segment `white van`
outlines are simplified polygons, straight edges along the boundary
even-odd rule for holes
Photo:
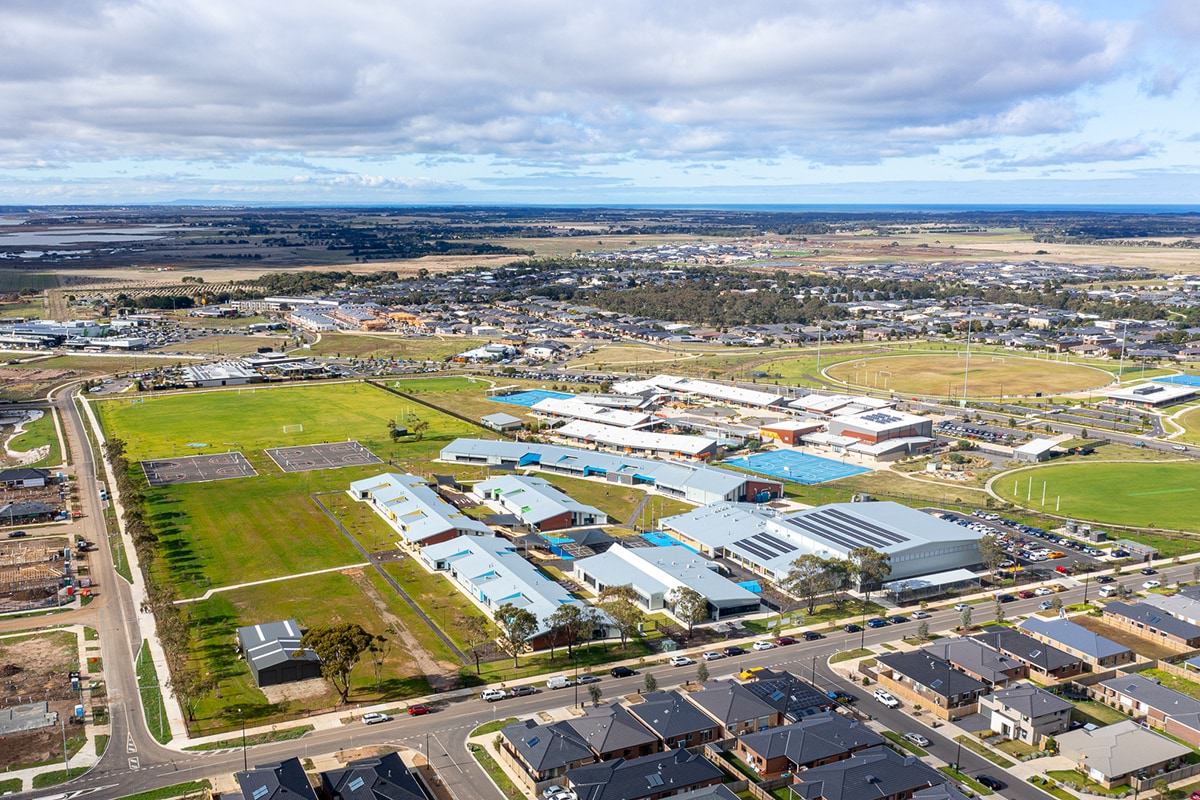
[[[1118,586],[1110,585],[1106,585],[1100,588],[1099,593],[1099,597],[1108,597],[1116,595],[1120,592],[1120,588]]]
[[[547,688],[552,690],[566,688],[572,685],[572,681],[569,677],[558,675],[560,676],[554,676],[547,680],[546,685]]]

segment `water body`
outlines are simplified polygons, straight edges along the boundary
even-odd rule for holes
[[[26,231],[10,233],[0,233],[0,247],[49,247],[69,245],[81,243],[114,243],[152,241],[166,238],[176,229],[168,226],[142,226],[123,228],[59,228],[42,231]]]

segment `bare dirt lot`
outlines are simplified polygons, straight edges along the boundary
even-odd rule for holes
[[[75,702],[68,676],[70,671],[78,669],[77,640],[74,634],[67,632],[53,632],[0,640],[0,696],[5,707],[38,701],[48,701],[50,711],[58,713],[63,720],[71,716]],[[4,755],[4,766],[10,770],[61,760],[63,751],[62,732],[56,724],[36,730],[0,736],[0,750]],[[83,727],[68,725],[68,750],[75,753],[83,743]]]

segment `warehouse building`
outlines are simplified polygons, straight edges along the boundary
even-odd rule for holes
[[[649,457],[707,459],[716,453],[717,443],[714,439],[696,436],[656,433],[578,420],[574,420],[554,431],[562,438]]]
[[[571,595],[562,585],[542,574],[504,538],[461,537],[425,547],[418,556],[432,570],[446,572],[459,589],[494,618],[496,608],[508,603],[528,611],[538,619],[538,627],[528,643],[535,650],[548,647],[550,630],[545,621],[563,604],[585,605]]]
[[[851,415],[838,415],[829,421],[828,430],[832,435],[851,437],[868,444],[873,444],[894,439],[923,437],[932,440],[932,419],[890,409],[873,411]]]
[[[1146,409],[1159,408],[1183,402],[1195,397],[1200,387],[1185,385],[1154,383],[1147,383],[1141,385],[1117,389],[1105,393],[1109,400],[1127,406]]]
[[[580,478],[592,477],[620,485],[638,486],[697,504],[705,504],[726,501],[762,502],[782,495],[782,483],[699,463],[665,461],[552,445],[473,439],[457,439],[440,452],[442,462],[509,468],[533,468]]]
[[[572,419],[626,428],[648,424],[652,419],[651,415],[638,411],[595,405],[577,398],[551,398],[540,400],[532,406],[532,412],[548,417]]]
[[[261,382],[265,379],[262,375],[239,362],[228,361],[211,364],[192,364],[180,367],[181,381],[188,386],[198,387],[235,386]]]
[[[237,632],[239,649],[259,687],[269,686],[321,677],[320,659],[312,649],[301,647],[300,643],[303,633],[295,620],[288,620],[240,627]]]
[[[504,510],[516,516],[521,522],[537,531],[548,531],[580,526],[605,524],[608,520],[607,514],[594,507],[580,503],[542,478],[530,476],[505,475],[475,484],[472,493],[482,501],[497,504]]]
[[[350,494],[355,500],[368,503],[372,508],[400,537],[402,545],[410,549],[427,546],[463,535],[492,536],[493,532],[487,525],[462,513],[444,500],[419,476],[397,473],[385,473],[350,483]]]
[[[756,613],[759,609],[759,596],[719,574],[718,565],[681,546],[627,548],[618,542],[601,554],[573,562],[573,568],[576,579],[598,594],[605,588],[629,584],[636,593],[639,605],[646,611],[671,610],[670,592],[679,587],[690,587],[704,596],[707,604],[708,618],[718,620],[739,614]]]
[[[664,528],[677,539],[712,558],[726,558],[767,579],[780,580],[799,556],[809,553],[826,558],[844,558],[856,547],[869,546],[889,556],[891,564],[890,580],[899,580],[978,565],[981,561],[978,545],[980,534],[895,502],[837,503],[790,513],[779,513],[767,507],[725,501],[661,520]]]

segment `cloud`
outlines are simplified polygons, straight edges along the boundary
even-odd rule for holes
[[[753,5],[705,0],[623,1],[587,5],[536,0],[514,5],[472,0],[419,4],[349,0],[332,9],[322,0],[213,0],[183,4],[138,0],[78,0],[68,3],[7,2],[0,40],[0,156],[77,162],[134,157],[231,163],[259,157],[286,159],[485,156],[543,165],[638,159],[705,161],[793,156],[819,163],[856,164],[934,152],[950,142],[1075,130],[1082,119],[1072,95],[1121,74],[1130,59],[1132,28],[1128,23],[1089,20],[1048,0],[964,3],[957,0],[767,1]]]
[[[984,166],[993,171],[1009,171],[1023,167],[1045,167],[1130,161],[1152,156],[1162,150],[1162,145],[1156,142],[1145,142],[1135,139],[1125,139],[1100,142],[1090,142],[1022,157],[1016,157],[995,147],[960,159],[964,165]]]
[[[1140,90],[1149,97],[1171,97],[1178,91],[1184,77],[1183,73],[1171,66],[1165,65],[1160,67],[1152,74],[1143,79],[1139,86]]]

